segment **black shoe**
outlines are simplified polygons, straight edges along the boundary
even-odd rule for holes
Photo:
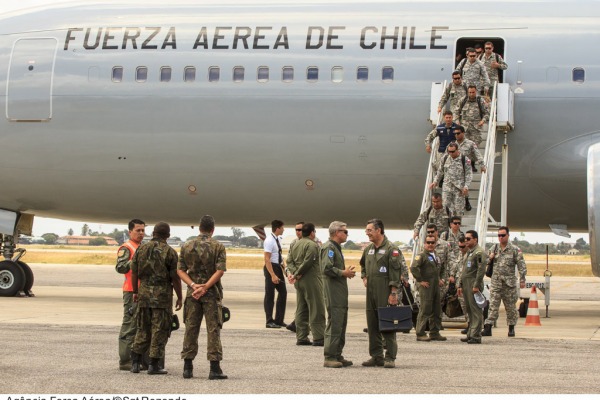
[[[313,346],[317,346],[322,347],[324,346],[324,339],[320,339],[322,340],[314,340],[312,344]]]
[[[368,328],[364,328],[363,331],[364,333],[368,333]]]
[[[148,369],[147,373],[150,375],[161,374],[166,374],[169,373],[165,370],[159,367],[159,359],[152,358],[150,363]]]
[[[223,374],[223,372],[220,367],[220,362],[218,361],[210,361],[210,370],[208,379],[211,380],[217,380],[228,379],[228,376]]]
[[[278,329],[282,327],[274,322],[270,322],[266,324],[266,328],[269,328]]]
[[[484,328],[481,333],[481,336],[492,336],[492,325],[490,324],[486,324],[485,323]]]
[[[514,325],[509,325],[508,336],[509,337],[514,337],[515,335]]]
[[[294,320],[292,323],[286,326],[286,329],[293,332],[296,332],[296,325]]]
[[[461,334],[466,334],[464,335],[468,334],[468,329],[466,328],[460,331]]]
[[[183,376],[184,379],[189,379],[193,377],[193,364],[191,359],[184,359],[184,363]]]
[[[139,373],[140,371],[140,363],[141,355],[137,354],[138,353],[131,352],[131,358],[132,362],[131,367],[131,372],[134,373]]]
[[[462,342],[466,342],[467,344],[470,339],[468,338],[461,338],[460,341]]]
[[[472,207],[469,201],[469,197],[465,198],[465,210],[467,211],[471,211],[472,209]]]
[[[471,338],[472,339],[468,339],[467,343],[470,344],[481,344],[481,339],[477,339]]]
[[[297,340],[296,345],[299,346],[309,346],[313,344],[309,339],[303,339],[301,340]]]

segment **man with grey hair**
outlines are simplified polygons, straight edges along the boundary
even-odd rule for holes
[[[347,280],[355,276],[354,266],[350,266],[346,269],[341,244],[347,241],[348,236],[347,223],[335,221],[329,225],[329,240],[320,248],[320,266],[323,277],[323,290],[327,315],[327,322],[324,341],[324,367],[333,368],[352,366],[352,361],[344,359],[342,354],[345,343],[345,337],[348,315],[348,285]]]

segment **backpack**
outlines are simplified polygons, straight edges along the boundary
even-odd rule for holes
[[[466,156],[461,154],[461,159],[463,170],[463,176],[464,176],[466,169]],[[443,167],[448,157],[448,154],[445,154],[440,164],[440,170],[443,171]],[[439,183],[438,184],[439,188],[443,186],[444,178],[443,172]],[[452,216],[450,215],[448,207],[445,208],[447,208],[448,216]],[[431,205],[430,207],[427,216],[428,217],[429,217],[429,213],[431,210]]]
[[[427,211],[427,214],[426,219],[429,220],[429,217],[433,207],[434,206],[430,205]],[[448,206],[445,207],[448,218],[452,217],[451,216],[450,210]]]
[[[476,99],[478,106],[480,119],[483,118],[484,112],[484,106],[482,98],[479,96],[477,96]],[[462,111],[464,106],[468,100],[468,96],[465,96],[461,102],[458,112],[459,118],[459,120],[462,116]]]

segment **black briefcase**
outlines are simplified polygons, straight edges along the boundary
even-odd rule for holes
[[[378,307],[379,327],[379,332],[394,332],[410,330],[413,326],[412,317],[412,307],[408,306],[390,306],[386,307]]]

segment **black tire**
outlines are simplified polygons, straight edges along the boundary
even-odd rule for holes
[[[17,263],[23,270],[25,274],[25,284],[23,290],[26,294],[29,294],[30,290],[31,290],[34,283],[34,275],[32,269],[25,262],[21,261],[17,261]]]
[[[0,261],[0,297],[11,297],[17,295],[24,287],[26,282],[25,271],[16,263],[9,260]]]

